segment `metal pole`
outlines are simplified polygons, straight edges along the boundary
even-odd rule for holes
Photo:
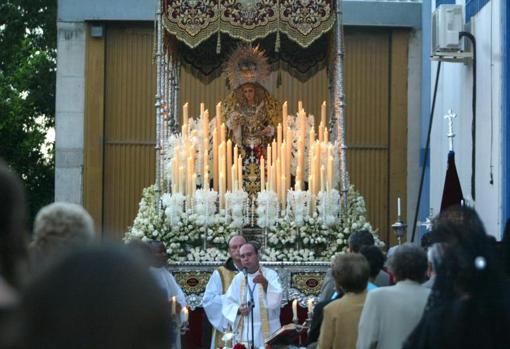
[[[336,0],[336,26],[335,45],[336,49],[335,70],[335,87],[334,110],[336,121],[336,128],[339,146],[340,158],[341,189],[343,196],[344,207],[347,207],[347,193],[349,189],[349,178],[347,170],[347,160],[346,155],[347,147],[345,143],[345,99],[343,75],[344,53],[344,47],[342,14],[342,0]]]
[[[160,205],[161,185],[161,166],[162,162],[161,155],[161,93],[161,63],[162,45],[161,8],[162,7],[161,0],[159,0],[155,18],[156,24],[156,52],[155,56],[156,66],[156,93],[155,97],[156,125],[156,144],[155,146],[156,156],[156,210],[159,214]]]

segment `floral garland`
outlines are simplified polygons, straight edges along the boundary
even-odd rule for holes
[[[207,219],[208,225],[203,224],[205,220],[196,211],[190,214],[180,213],[176,219],[175,209],[171,209],[172,215],[168,214],[169,205],[173,200],[163,194],[159,213],[156,209],[156,203],[155,186],[151,186],[143,190],[142,198],[139,205],[139,211],[132,226],[124,237],[125,241],[136,239],[147,240],[160,240],[164,242],[172,261],[192,261],[196,262],[211,261],[224,261],[227,257],[226,244],[230,236],[239,232],[238,228],[232,225],[228,218],[223,214],[214,213]],[[335,224],[330,225],[317,213],[312,216],[305,216],[297,225],[295,220],[288,217],[282,217],[276,218],[275,223],[267,228],[267,245],[262,252],[263,260],[304,262],[317,261],[328,261],[337,253],[344,253],[347,249],[349,236],[352,232],[362,229],[370,231],[374,236],[377,246],[384,247],[384,243],[380,240],[370,224],[366,219],[366,209],[363,197],[351,185],[347,195],[347,207],[343,207],[339,213],[340,217]],[[207,234],[206,249],[202,248]],[[338,196],[334,195],[331,200],[336,201]],[[262,199],[272,201],[267,197]]]

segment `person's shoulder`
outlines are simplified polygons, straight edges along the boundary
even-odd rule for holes
[[[324,311],[327,312],[336,312],[337,309],[342,306],[343,300],[343,296],[342,298],[331,301],[324,306]]]

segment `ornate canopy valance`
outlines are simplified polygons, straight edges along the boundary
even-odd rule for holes
[[[272,33],[277,33],[277,47],[279,39],[279,34],[283,33],[302,47],[308,47],[317,39],[332,28],[335,18],[332,0],[164,0],[164,8],[163,23],[167,31],[176,36],[178,40],[193,48],[211,36],[220,32],[235,38],[250,42],[267,36]]]

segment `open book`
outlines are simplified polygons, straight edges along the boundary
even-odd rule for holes
[[[292,344],[299,335],[302,330],[303,330],[303,326],[299,324],[290,323],[283,326],[272,334],[267,340],[266,338],[265,344],[272,344],[270,345],[279,344],[286,344],[284,345]]]

